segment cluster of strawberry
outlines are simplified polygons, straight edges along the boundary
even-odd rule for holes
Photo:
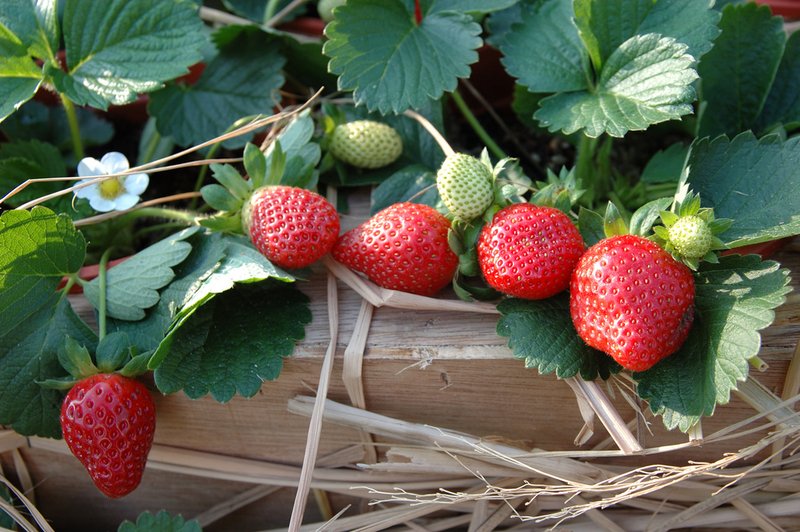
[[[558,208],[504,197],[497,184],[502,162],[492,168],[487,159],[456,153],[447,157],[437,175],[437,187],[450,216],[429,206],[407,202],[394,204],[341,236],[338,210],[320,194],[303,188],[274,184],[254,188],[234,215],[241,217],[241,227],[258,250],[276,266],[289,269],[306,268],[327,254],[385,288],[431,297],[452,283],[460,270],[471,271],[497,293],[524,299],[544,299],[569,289],[571,318],[578,334],[587,344],[612,356],[619,364],[632,371],[644,371],[679,348],[687,336],[693,320],[694,284],[692,271],[654,241],[635,235],[612,236],[586,249],[581,233],[567,214]],[[116,374],[100,375],[81,380],[68,394],[62,410],[62,428],[68,445],[89,471],[99,488],[110,497],[123,496],[138,485],[153,436],[156,412],[147,390],[138,382]],[[396,131],[386,125],[364,120],[336,126],[329,151],[342,162],[364,168],[377,168],[393,163],[402,153],[402,141]],[[665,225],[678,228],[682,234],[688,231],[670,218]],[[693,250],[695,259],[709,252],[707,247]],[[468,244],[462,236],[471,230],[474,236]],[[470,256],[478,266],[470,266]]]

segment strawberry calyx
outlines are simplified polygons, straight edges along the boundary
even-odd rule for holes
[[[126,377],[132,378],[149,371],[147,366],[153,351],[139,353],[136,347],[131,344],[127,334],[120,332],[113,332],[103,337],[99,342],[93,356],[87,348],[71,337],[67,337],[57,356],[62,367],[68,372],[69,376],[38,381],[39,385],[47,389],[67,390],[73,387],[77,382],[95,375],[117,373]]]
[[[725,243],[717,236],[729,228],[733,221],[729,219],[716,219],[712,208],[702,208],[700,196],[688,191],[683,198],[674,202],[671,210],[660,212],[661,225],[653,228],[654,235],[652,239],[660,245],[676,259],[694,270],[698,269],[700,261],[718,262],[717,251],[727,249]]]
[[[557,175],[549,167],[547,170],[547,180],[535,182],[538,189],[531,197],[531,203],[542,206],[547,206],[556,208],[567,214],[586,192],[586,189],[579,188],[579,185],[574,168],[569,170],[563,166]]]

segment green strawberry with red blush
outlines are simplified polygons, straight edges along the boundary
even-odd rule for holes
[[[587,250],[577,263],[570,282],[570,314],[577,333],[588,345],[608,354],[626,369],[638,372],[645,371],[680,348],[688,336],[694,316],[694,278],[691,270],[651,240],[636,235],[617,235],[602,240]]]
[[[573,269],[586,248],[577,228],[563,212],[555,208],[535,205],[528,203],[519,203],[507,206],[496,213],[490,222],[482,229],[477,246],[478,262],[485,281],[493,288],[507,295],[525,299],[542,299],[555,295],[568,287]]]
[[[384,209],[359,226],[343,234],[333,248],[332,255],[338,261],[356,271],[363,273],[372,281],[381,287],[428,296],[434,295],[451,282],[458,265],[458,257],[450,249],[447,238],[450,222],[436,210],[426,205],[410,203],[398,203]]]

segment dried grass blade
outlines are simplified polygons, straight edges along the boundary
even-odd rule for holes
[[[648,532],[666,532],[674,528],[683,526],[686,522],[699,515],[759,489],[769,483],[769,479],[756,479],[719,492],[682,511],[667,518],[662,518],[654,520],[653,525],[648,528]]]
[[[611,402],[595,382],[585,381],[578,378],[569,378],[564,380],[576,394],[581,394],[592,408],[619,448],[626,454],[634,454],[642,452],[644,449],[638,441]]]
[[[333,364],[338,340],[338,295],[335,277],[329,273],[327,287],[327,305],[329,318],[330,342],[321,367],[316,401],[311,416],[305,453],[298,487],[289,526],[290,532],[295,532],[300,529],[313,476],[322,427],[322,423],[327,394],[333,368]]]
[[[800,394],[800,340],[796,346],[786,374],[781,395],[782,400],[786,400]],[[777,450],[784,446],[784,441],[776,441],[773,447],[773,451],[776,455],[776,459],[780,459],[780,455]]]
[[[33,481],[26,463],[19,449],[13,449],[11,453],[16,474],[23,491],[34,505],[36,504],[36,500]]]
[[[758,527],[765,532],[784,532],[784,529],[778,526],[771,520],[743,498],[731,500],[732,505],[737,508],[740,512],[753,522]]]
[[[0,475],[0,482],[6,485],[9,490],[20,500],[41,530],[45,532],[54,532],[54,530],[47,521],[46,519],[31,501],[10,482],[5,477]],[[8,504],[10,508],[15,511],[17,510],[12,505]],[[7,504],[5,501],[0,500],[1,503]],[[25,523],[31,524],[29,522],[23,519]],[[35,528],[32,529],[36,532]]]
[[[210,508],[194,517],[201,527],[205,527],[227,516],[241,508],[268,496],[283,488],[278,486],[258,485],[243,492]]]
[[[374,305],[363,299],[351,338],[345,350],[343,364],[342,379],[348,394],[353,405],[362,409],[366,409],[366,402],[362,375],[363,359],[369,330],[373,315]],[[358,430],[364,444],[365,460],[369,463],[377,463],[377,455],[371,435],[366,431]]]
[[[769,419],[777,422],[785,426],[800,427],[800,415],[792,409],[783,403],[783,401],[777,397],[752,376],[740,383],[735,393],[753,408],[764,415]]]

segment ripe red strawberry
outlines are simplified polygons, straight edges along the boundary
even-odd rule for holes
[[[691,271],[655,243],[642,237],[631,235],[623,235],[604,239],[590,248],[581,258],[572,276],[570,287],[570,309],[572,320],[579,335],[587,344],[610,355],[625,368],[634,371],[644,371],[677,350],[687,338],[693,320],[694,280]]]
[[[282,268],[293,269],[309,266],[330,251],[339,235],[340,225],[338,214],[334,206],[323,197],[312,191],[295,187],[276,185],[263,187],[255,191],[245,205],[242,212],[242,220],[246,232],[257,249],[274,264]]]
[[[138,381],[114,373],[110,374],[97,374],[78,381],[68,393],[62,405],[60,419],[64,438],[71,451],[86,468],[95,484],[103,493],[112,498],[122,497],[135,489],[140,483],[155,431],[155,405],[147,389]]]
[[[383,287],[427,296],[434,295],[451,282],[458,265],[458,258],[449,247],[447,238],[450,222],[441,214],[430,206],[411,203],[397,203],[379,212],[360,226],[349,231],[340,237],[332,252],[334,258],[352,269],[365,274],[370,280]]]
[[[482,228],[477,247],[478,261],[485,280],[492,287],[505,294],[524,299],[543,299],[559,293],[568,287],[572,272],[585,247],[578,229],[562,211],[551,207],[538,206],[528,203],[518,203],[506,207],[497,212],[490,223]]]

